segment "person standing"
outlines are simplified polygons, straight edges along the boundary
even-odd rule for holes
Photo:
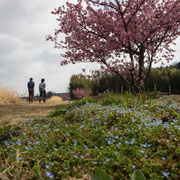
[[[39,85],[39,90],[40,94],[39,99],[39,103],[41,103],[42,97],[45,104],[46,99],[46,92],[45,87],[46,89],[46,84],[44,83],[45,79],[41,79],[41,83]]]
[[[34,88],[35,84],[32,77],[31,79],[30,77],[30,80],[27,84],[29,95],[29,103],[33,102],[34,100]]]

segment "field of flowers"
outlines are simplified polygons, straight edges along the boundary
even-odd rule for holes
[[[177,104],[169,101],[161,103],[155,99],[151,99],[145,96],[134,97],[128,94],[120,97],[110,95],[100,100],[90,98],[86,98],[60,108],[45,118],[40,118],[30,119],[19,124],[15,127],[4,130],[0,129],[0,175],[9,178],[18,178],[25,177],[37,179],[65,179],[69,177],[81,178],[87,174],[90,176],[99,168],[103,169],[115,179],[128,179],[135,169],[141,169],[147,179],[159,180],[168,179],[172,179],[176,180],[180,178],[180,111]]]

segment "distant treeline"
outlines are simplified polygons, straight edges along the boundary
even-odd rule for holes
[[[122,93],[126,91],[134,91],[128,85],[124,83],[124,82],[120,77],[116,75],[112,76],[106,74],[102,74],[101,76],[91,79],[83,78],[81,78],[77,75],[73,75],[70,80],[69,86],[70,94],[71,98],[74,98],[72,91],[77,88],[82,88],[87,90],[91,90],[91,91],[93,95],[97,95],[99,93],[108,92],[106,91],[117,93]],[[175,64],[168,67],[158,68],[152,68],[151,71],[148,81],[145,88],[148,92],[156,91],[167,92],[171,91],[171,93],[176,94],[180,94],[180,62]]]

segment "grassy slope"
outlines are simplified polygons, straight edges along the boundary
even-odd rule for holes
[[[53,119],[49,121],[47,118],[46,122],[44,119],[43,123],[41,119],[39,123],[40,125],[41,126],[36,126],[38,125],[38,121],[30,126],[31,127],[35,128],[34,130],[31,130],[31,128],[27,131],[27,135],[29,134],[33,134],[31,133],[37,130],[35,129],[37,128],[40,135],[40,129],[39,129],[43,124],[44,121],[44,127],[42,130],[42,134],[46,131],[48,135],[48,139],[50,142],[48,145],[48,146],[52,147],[56,146],[56,142],[55,144],[53,143],[58,141],[57,140],[56,138],[61,138],[63,144],[60,143],[56,148],[62,146],[66,147],[65,145],[67,144],[67,146],[68,148],[70,144],[73,147],[71,148],[75,148],[74,151],[77,151],[78,157],[80,156],[82,152],[86,151],[86,149],[83,149],[80,145],[82,144],[78,144],[78,148],[76,149],[75,146],[77,145],[73,145],[73,139],[74,137],[79,138],[79,142],[83,136],[77,136],[80,135],[76,132],[76,122],[77,124],[77,126],[83,125],[82,124],[82,122],[79,123],[79,121],[83,112],[79,111],[80,113],[78,117],[77,115],[77,122],[76,121],[76,116],[71,117],[71,114],[67,115],[66,120],[69,120],[74,121],[75,119],[74,127],[74,131],[71,124],[71,134],[72,132],[73,130],[75,134],[73,136],[71,135],[70,142],[69,142],[69,138],[65,138],[64,135],[64,133],[69,133],[69,130],[70,126],[68,127],[66,123],[66,121],[61,121],[59,122],[57,118],[57,122],[53,120]],[[52,155],[53,155],[53,158],[50,159],[46,157],[46,153],[45,155],[41,157],[44,164],[45,163],[47,162],[45,160],[49,159],[49,161],[54,159],[55,163],[58,163],[59,160],[57,160],[60,157],[61,160],[63,160],[60,165],[58,165],[61,169],[61,165],[67,165],[64,163],[67,163],[64,157],[66,154],[69,160],[71,158],[72,162],[79,163],[80,166],[82,160],[77,160],[76,157],[72,157],[74,156],[70,157],[70,153],[67,153],[59,151],[59,155],[58,153],[56,158],[56,150],[55,150]],[[17,109],[19,109],[19,114],[23,112],[27,115],[27,109],[34,111],[34,113],[37,115],[40,111],[41,107],[43,109],[42,112],[44,111],[44,113],[45,113],[47,109],[45,108],[50,108],[49,111],[54,110],[52,109],[56,106],[54,105],[47,105],[49,104],[43,105],[44,104],[38,105],[40,104],[28,105],[27,104],[20,110],[19,106],[17,106]],[[138,167],[142,168],[142,166],[144,163],[148,163],[146,166],[148,166],[143,170],[145,171],[147,167],[147,170],[154,168],[153,170],[156,171],[155,166],[158,168],[162,166],[165,167],[161,158],[161,157],[156,158],[152,157],[152,159],[155,163],[156,164],[149,164],[149,162],[148,161],[149,159],[140,159],[139,161],[135,162],[137,167],[140,168]],[[88,142],[90,143],[89,146],[91,147],[89,152],[92,152],[90,157],[89,154],[90,153],[85,153],[85,158],[91,159],[95,161],[96,159],[98,160],[102,160],[96,158],[96,148],[94,148],[94,144],[90,144],[93,142]],[[157,148],[156,145],[153,144],[153,146],[158,153],[159,148],[164,147],[164,145],[160,146],[162,144],[162,140],[163,140],[167,138],[161,137],[161,133],[160,132],[159,137],[154,136],[151,138],[154,138],[154,142],[158,143],[158,144]],[[162,103],[166,100],[171,100],[175,101],[179,103],[179,96],[166,96],[168,97],[163,97],[158,100],[162,102]],[[173,150],[174,148],[174,144],[177,144],[176,139],[176,137],[173,141],[173,138],[171,144],[169,143],[165,143],[168,144],[168,150],[167,152],[169,152],[170,145],[173,145]],[[43,175],[45,176],[46,169],[43,164],[40,164]],[[135,152],[139,151],[138,155],[141,155],[141,147],[139,150],[139,144],[138,145],[134,150]],[[176,158],[175,160],[174,158],[172,163],[168,163],[168,167],[169,166],[172,164],[176,165]],[[104,150],[100,150],[103,152],[100,154],[105,153],[109,152],[109,150],[106,152],[106,145]],[[150,154],[152,148],[147,148],[147,152]],[[55,137],[51,128],[54,130],[56,135],[58,134],[58,137]],[[88,134],[84,140],[84,141],[89,139],[87,138],[90,137],[91,133],[90,133],[88,137]],[[24,129],[26,130],[28,128],[29,123],[26,124]],[[86,124],[86,121],[83,121],[85,126],[89,127],[89,124]],[[84,136],[88,133],[83,131],[82,133]],[[131,147],[131,144],[129,145],[125,143],[124,145],[128,146],[126,147]],[[137,142],[138,144],[141,139],[142,141],[143,137],[141,137]],[[176,173],[174,173],[175,178],[172,178],[173,176],[170,178],[174,179],[177,177]],[[9,110],[13,107],[11,105],[11,108],[7,106],[7,110]],[[16,113],[17,111],[15,108],[13,111],[9,111]],[[50,154],[53,149],[48,149],[49,153]],[[84,118],[85,118],[85,120],[88,115],[86,112]],[[127,167],[131,169],[126,171],[128,172],[133,170],[130,170],[133,168],[129,167]],[[92,138],[93,138],[97,137],[97,133],[96,135],[91,137]],[[53,174],[54,173],[55,173],[54,167],[53,165],[52,171],[54,170]],[[62,131],[63,129],[62,133],[59,132],[62,132],[58,130],[59,127]],[[32,142],[37,140],[35,139],[31,139]],[[163,150],[163,153],[166,153],[166,150],[167,149]],[[44,144],[42,143],[41,145],[41,149],[44,145]],[[21,151],[25,151],[24,150],[21,146]],[[77,150],[78,149],[80,149],[81,147],[83,151]],[[22,157],[28,159],[28,156],[27,156]],[[107,142],[102,139],[102,143],[104,141],[104,143]],[[37,161],[38,163],[34,165],[38,165],[39,167],[39,162]],[[100,117],[101,113],[99,110],[99,115]],[[45,140],[43,138],[42,141],[43,142],[45,142]],[[107,162],[109,162],[109,159],[110,158],[105,158],[108,159]],[[93,143],[99,143],[95,141],[94,141]],[[123,150],[123,146],[122,145],[121,150]],[[124,151],[125,156],[126,155],[126,151]],[[107,156],[102,156],[102,158],[104,158]],[[92,164],[91,167],[96,166]],[[30,155],[31,158],[32,156],[32,154],[28,154]],[[67,141],[65,140],[68,140],[65,144],[63,143]],[[34,158],[37,153],[37,151],[34,156]],[[164,155],[162,155],[162,158],[164,158]],[[90,109],[87,109],[87,113],[89,110]],[[131,156],[129,159],[130,162],[131,158]],[[110,131],[107,131],[107,135],[108,133]],[[157,132],[158,134],[158,131],[156,131],[153,133]],[[45,146],[46,148],[47,144],[45,144]],[[171,156],[167,158],[170,158],[171,160]],[[141,160],[144,162],[142,164]],[[117,127],[120,128],[121,128],[121,126]],[[94,129],[91,130],[94,132]],[[47,151],[47,148],[43,149],[45,150],[46,149]],[[72,167],[73,171],[75,170]],[[164,132],[164,130],[162,129],[163,131],[161,132]],[[45,139],[47,139],[46,137],[45,135]],[[108,167],[110,166],[104,165]],[[173,169],[171,168],[169,167],[169,169]],[[128,139],[127,138],[128,141],[127,142],[130,140]],[[16,154],[18,155],[17,151]],[[128,154],[127,159],[129,156]],[[82,158],[85,160],[87,159]],[[117,163],[121,163],[121,160],[120,162]],[[111,114],[112,113],[108,114],[111,115]],[[113,115],[112,119],[114,117]],[[104,121],[105,120],[101,121],[104,122]],[[113,147],[114,146],[110,147],[113,148]],[[117,148],[116,145],[115,148]],[[62,151],[61,147],[59,150],[61,149]],[[84,160],[83,164],[85,162]],[[157,164],[158,161],[159,164]],[[31,169],[33,167],[32,165]],[[152,109],[153,111],[153,106]],[[162,113],[161,116],[163,115]],[[103,135],[104,137],[104,132]],[[51,139],[52,141],[49,140]]]

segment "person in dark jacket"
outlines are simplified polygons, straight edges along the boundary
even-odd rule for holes
[[[39,90],[40,94],[39,98],[39,102],[40,104],[43,96],[43,100],[45,104],[46,98],[46,92],[45,87],[46,89],[46,84],[44,83],[45,79],[41,79],[41,83],[39,85]]]
[[[35,84],[32,77],[31,79],[30,77],[30,80],[27,84],[29,95],[29,103],[33,102],[34,100],[34,90]]]

